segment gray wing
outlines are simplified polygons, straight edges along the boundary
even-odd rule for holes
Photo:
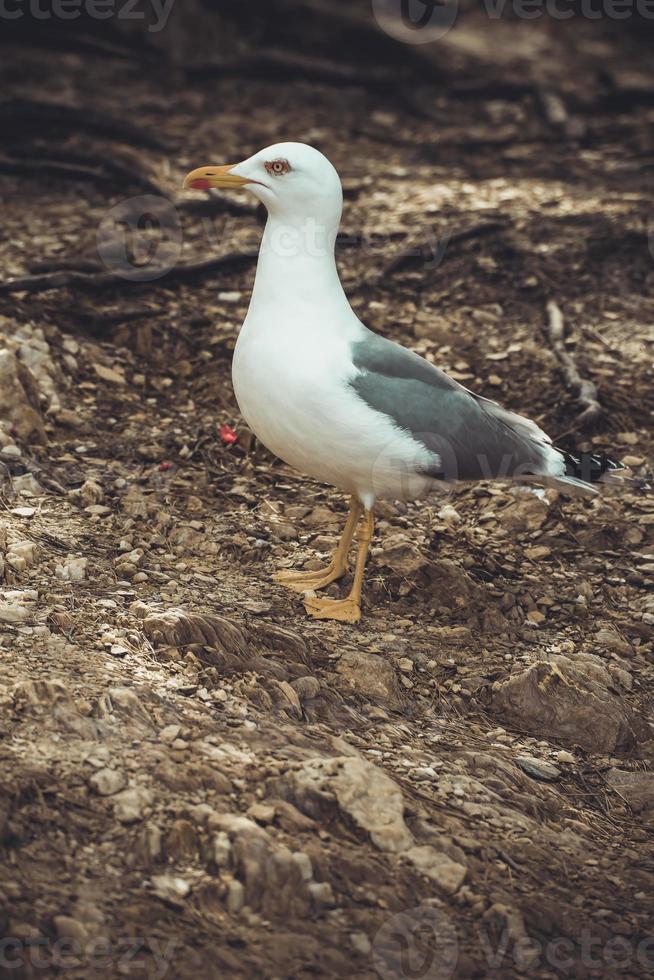
[[[420,356],[364,328],[365,332],[352,346],[352,360],[360,372],[349,384],[370,408],[383,413],[439,457],[426,472],[432,477],[447,480],[480,480],[537,475],[552,475],[556,472],[559,453],[552,447],[549,439],[535,423],[469,391]]]

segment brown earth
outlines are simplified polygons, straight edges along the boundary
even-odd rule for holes
[[[0,757],[4,790],[0,799],[0,976],[336,977],[643,976],[654,974],[654,763],[652,629],[654,622],[654,499],[645,486],[652,460],[654,265],[648,242],[654,156],[651,60],[647,44],[602,22],[488,22],[479,13],[451,32],[439,48],[447,82],[396,93],[326,82],[239,77],[197,80],[159,66],[78,50],[60,54],[23,44],[3,49],[3,98],[46,98],[128,118],[161,142],[159,150],[96,132],[3,131],[15,160],[93,155],[92,175],[6,167],[0,182],[6,238],[1,245],[5,278],[97,261],[96,230],[115,203],[157,187],[179,206],[185,263],[256,245],[261,223],[253,209],[234,214],[178,191],[190,166],[233,160],[282,137],[311,141],[328,153],[344,178],[346,198],[340,268],[356,309],[369,326],[414,347],[472,388],[534,418],[562,442],[625,456],[637,481],[589,502],[499,485],[480,485],[414,505],[383,504],[368,572],[364,619],[357,627],[307,620],[300,599],[270,582],[275,567],[313,567],[336,542],[347,505],[335,492],[295,474],[255,443],[238,416],[229,380],[231,351],[248,303],[252,260],[184,277],[0,293]],[[605,416],[590,432],[574,432],[578,407],[547,340],[545,306],[552,299],[564,311],[568,351],[598,387]],[[220,439],[222,425],[236,426],[236,445]]]

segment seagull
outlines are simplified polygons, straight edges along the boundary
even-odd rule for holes
[[[268,147],[237,164],[196,168],[184,178],[185,189],[248,188],[268,211],[249,308],[234,350],[232,380],[239,408],[250,429],[271,452],[299,471],[350,495],[349,512],[341,538],[327,566],[317,571],[279,570],[274,581],[304,595],[305,608],[312,617],[354,623],[360,619],[364,570],[373,534],[375,502],[381,499],[416,500],[457,481],[515,480],[551,484],[571,494],[595,495],[594,482],[621,465],[605,456],[573,455],[556,448],[536,423],[466,389],[425,358],[367,329],[351,308],[339,278],[334,251],[342,210],[342,189],[337,170],[319,150],[300,142],[282,142]],[[349,570],[348,555],[356,535],[358,547],[351,591],[344,599],[317,597],[316,592],[342,577]]]

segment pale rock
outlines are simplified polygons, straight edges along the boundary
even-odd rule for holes
[[[66,408],[60,408],[55,414],[56,421],[62,425],[71,428],[76,428],[80,426],[82,422],[80,415],[74,411]],[[77,369],[74,361],[74,366],[73,370]]]
[[[144,554],[143,549],[137,548],[139,549],[134,549],[126,554],[120,556],[119,560],[117,561],[126,562],[134,565],[138,565],[142,560]]]
[[[539,737],[565,739],[591,752],[610,753],[616,750],[633,748],[639,738],[647,736],[647,728],[642,719],[610,689],[613,685],[611,675],[601,664],[588,659],[556,656],[547,661],[542,660],[493,684],[490,697],[491,707],[511,723]]]
[[[86,762],[98,769],[106,768],[111,758],[111,754],[108,748],[103,745],[97,745],[84,757]]]
[[[14,571],[19,573],[24,571],[28,568],[28,564],[25,558],[12,552],[8,552],[6,556],[6,565]]]
[[[310,895],[315,905],[318,909],[325,908],[332,908],[335,904],[335,900],[330,882],[309,882],[307,886]]]
[[[611,651],[627,657],[633,656],[633,650],[630,644],[625,640],[613,629],[600,629],[595,636],[595,643],[599,648]]]
[[[267,917],[289,915],[304,917],[310,914],[312,906],[311,896],[303,879],[300,868],[289,848],[279,844],[271,835],[254,821],[240,814],[230,813],[214,813],[207,821],[210,830],[223,831],[229,838],[231,849],[229,863],[244,889],[244,903],[255,912],[260,912]]]
[[[35,378],[28,368],[17,359],[15,352],[5,349],[0,349],[0,419],[8,421],[19,438],[44,444],[45,440],[44,422],[39,409],[39,392]]]
[[[78,582],[86,580],[86,572],[88,564],[88,559],[84,557],[68,557],[63,564],[59,564],[55,565],[55,577],[61,581],[70,582]]]
[[[53,922],[57,935],[60,940],[74,940],[79,944],[84,944],[88,942],[89,936],[88,930],[85,924],[74,918],[64,915],[53,916]]]
[[[126,824],[134,823],[142,819],[144,808],[151,804],[152,800],[152,795],[150,791],[142,787],[130,787],[123,790],[114,796],[114,815],[119,822]]]
[[[22,455],[21,449],[13,443],[9,443],[4,445],[0,451],[0,455],[5,459],[19,459]]]
[[[245,893],[244,887],[242,883],[235,879],[231,879],[228,883],[226,904],[227,910],[230,914],[235,915],[241,911],[244,905]]]
[[[30,923],[11,919],[8,925],[7,934],[20,940],[37,940],[42,935],[38,929]]]
[[[372,948],[371,942],[366,934],[362,932],[354,932],[350,934],[350,942],[354,951],[363,956],[369,956],[371,952]]]
[[[357,651],[347,651],[341,657],[336,667],[337,671],[351,688],[356,692],[370,698],[397,702],[401,697],[396,673],[392,666],[383,656]]]
[[[19,624],[27,622],[31,618],[34,603],[38,597],[38,593],[34,590],[8,590],[4,591],[0,591],[0,622]]]
[[[461,517],[457,510],[449,504],[444,506],[438,511],[437,516],[447,524],[451,525],[460,523]]]
[[[13,476],[12,481],[13,489],[20,497],[36,498],[45,496],[46,492],[36,479],[32,473],[26,473],[19,476]]]
[[[311,860],[308,854],[302,851],[297,851],[293,853],[293,860],[300,870],[302,878],[305,882],[311,881],[313,877],[313,869]]]
[[[90,776],[89,783],[94,790],[101,796],[111,796],[123,789],[126,785],[126,779],[124,773],[120,771],[108,768],[103,768],[98,770]]]
[[[10,338],[11,344],[16,350],[21,365],[29,370],[34,379],[40,398],[47,404],[47,413],[56,414],[62,408],[55,381],[60,375],[59,370],[53,359],[50,347],[41,328],[34,327],[30,324],[23,324],[14,335]]]
[[[415,579],[417,575],[428,567],[429,561],[405,535],[400,533],[396,533],[388,536],[384,542],[383,552],[381,551],[379,557],[385,566],[392,570],[393,575],[405,579]]]
[[[289,797],[298,808],[319,821],[326,810],[337,808],[357,826],[369,834],[372,841],[381,851],[400,853],[413,845],[413,837],[404,821],[404,802],[400,788],[385,772],[370,762],[356,756],[342,756],[331,758],[318,757],[306,760],[300,769],[273,782],[280,795]]]
[[[453,860],[446,854],[429,845],[416,845],[406,851],[406,857],[420,873],[428,877],[433,881],[445,892],[451,895],[455,893],[464,882],[468,869],[463,865]]]
[[[104,496],[102,488],[96,481],[88,479],[79,488],[69,491],[68,496],[85,507],[100,504]]]
[[[162,833],[160,828],[157,824],[149,823],[143,829],[141,840],[143,850],[148,862],[151,863],[156,861],[162,856]]]
[[[531,488],[517,487],[511,490],[512,503],[498,512],[497,517],[503,528],[510,531],[538,530],[542,525],[549,512],[549,500],[545,495],[539,496],[532,492]]]
[[[516,757],[515,761],[519,768],[529,776],[534,779],[545,782],[554,782],[561,778],[561,770],[548,761],[539,759],[535,757],[522,755]]]
[[[122,370],[115,369],[99,363],[94,363],[93,367],[96,374],[99,378],[110,383],[122,386],[126,384],[126,380]]]
[[[165,743],[171,743],[179,737],[181,730],[180,725],[175,724],[171,724],[164,727],[159,733],[159,739]]]
[[[319,694],[321,689],[319,680],[315,677],[311,675],[307,675],[298,678],[290,683],[297,694],[301,703],[306,703],[316,698]]]
[[[247,814],[259,823],[262,824],[271,824],[275,818],[275,807],[264,803],[254,803],[248,809]]]
[[[634,812],[648,814],[651,820],[654,820],[654,773],[646,771],[631,771],[612,768],[607,775],[607,783],[627,802]]]
[[[292,714],[297,717],[301,717],[302,708],[300,700],[298,695],[294,688],[285,680],[273,682],[281,696],[280,706]]]
[[[190,892],[190,885],[184,878],[171,874],[154,875],[151,880],[153,890],[156,896],[165,901],[177,906],[182,905],[184,901]]]
[[[216,865],[220,868],[229,867],[231,856],[231,845],[228,834],[224,831],[218,831],[213,838],[213,859]]]
[[[633,676],[628,670],[615,664],[608,664],[608,670],[611,675],[621,686],[630,691],[633,689]]]
[[[29,518],[33,517],[36,513],[36,508],[31,506],[22,506],[12,507],[10,513],[20,517]]]
[[[197,858],[198,848],[198,838],[196,829],[193,823],[187,819],[175,819],[171,825],[165,838],[164,849],[169,862],[175,863],[193,860]]]
[[[127,686],[116,686],[108,689],[98,700],[98,713],[100,717],[115,719],[120,719],[129,723],[131,732],[135,734],[138,730],[151,733],[153,726],[149,713],[137,691]]]

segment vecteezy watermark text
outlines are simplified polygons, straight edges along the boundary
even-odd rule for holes
[[[25,968],[36,970],[56,969],[65,971],[70,968],[84,966],[94,970],[109,970],[122,974],[133,968],[146,980],[164,980],[171,966],[177,944],[175,939],[164,941],[154,937],[119,937],[113,940],[102,936],[96,936],[83,941],[70,937],[52,940],[44,936],[35,936],[28,939],[15,936],[0,936],[0,973],[4,976],[11,976],[12,972]]]
[[[73,21],[84,15],[95,20],[108,20],[113,18],[146,23],[148,32],[155,33],[164,29],[170,16],[175,0],[0,0],[0,20],[16,21],[26,17],[34,21],[46,21],[53,20]]]
[[[578,15],[589,20],[605,18],[612,20],[623,20],[635,15],[648,19],[654,19],[654,0],[483,0],[483,5],[490,19],[499,19],[508,11],[520,19],[529,20],[546,16],[554,20],[566,20]]]
[[[654,936],[634,937],[601,933],[592,926],[583,926],[576,935],[554,936],[542,941],[530,936],[525,930],[523,935],[512,937],[506,925],[498,934],[490,925],[481,921],[466,936],[466,946],[476,951],[477,957],[493,974],[514,967],[521,973],[532,975],[534,970],[547,969],[570,977],[580,965],[586,970],[609,972],[611,976],[628,971],[629,975],[650,976],[654,973]],[[449,980],[454,976],[458,961],[459,937],[453,921],[443,908],[425,904],[390,916],[379,929],[372,942],[372,962],[381,980]]]
[[[481,6],[490,20],[499,20],[506,14],[521,20],[532,20],[545,17],[555,20],[567,20],[575,16],[590,20],[623,20],[636,16],[648,20],[654,20],[654,0],[482,0]],[[373,13],[381,29],[395,39],[404,43],[417,45],[434,42],[444,36],[456,23],[459,10],[459,0],[372,0]]]
[[[98,254],[105,267],[119,278],[144,282],[160,278],[176,267],[182,253],[184,234],[181,218],[176,206],[165,197],[150,194],[126,198],[110,208],[103,216],[97,230],[96,241]],[[312,218],[308,217],[299,224],[277,223],[267,236],[266,249],[283,258],[302,256],[318,259],[333,254],[334,246],[333,233]],[[436,270],[442,262],[451,237],[451,230],[426,227],[402,249],[401,263],[415,264],[428,271]],[[239,220],[227,218],[215,219],[204,215],[201,220],[202,232],[212,252],[227,251],[231,248],[253,248],[259,245],[261,229],[252,230],[250,235],[243,235]],[[338,249],[355,248],[365,255],[382,259],[392,240],[392,235],[379,232],[365,233],[354,235],[340,235],[337,240]]]

